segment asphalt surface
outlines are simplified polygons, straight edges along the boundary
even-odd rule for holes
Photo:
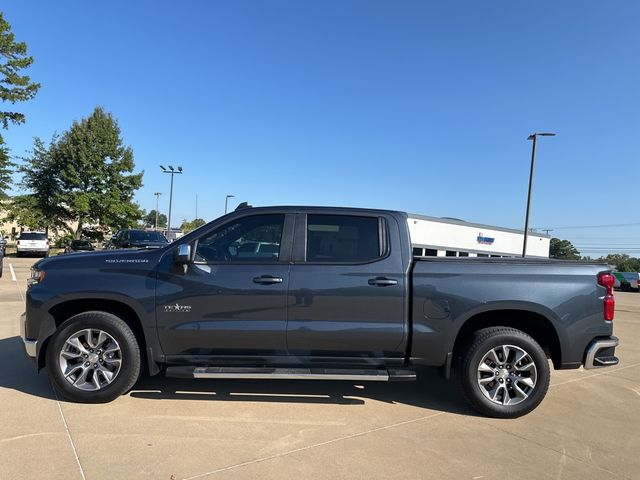
[[[109,404],[85,405],[63,402],[55,396],[45,372],[36,373],[34,365],[25,358],[19,336],[18,316],[24,309],[24,292],[30,265],[36,260],[6,258],[4,276],[0,280],[0,479],[255,479],[489,479],[504,478],[537,479],[640,479],[640,293],[616,293],[617,309],[614,332],[623,342],[617,351],[622,363],[612,369],[555,371],[547,397],[537,410],[518,420],[497,420],[480,417],[468,408],[453,386],[428,372],[416,383],[361,384],[346,382],[173,380],[162,377],[144,378],[130,393]]]

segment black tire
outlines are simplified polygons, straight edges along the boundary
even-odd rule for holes
[[[517,418],[534,410],[544,398],[548,389],[550,377],[550,370],[548,361],[544,351],[534,339],[522,331],[507,327],[493,327],[476,331],[463,357],[460,379],[464,396],[473,408],[484,415],[497,418]],[[510,364],[516,355],[520,355],[522,350],[529,357],[522,357],[527,364],[531,360],[535,368],[531,367],[525,372]],[[493,367],[490,353],[494,348],[498,349],[498,358],[503,368]],[[504,360],[499,353],[503,345],[507,347],[508,359]],[[482,372],[481,363],[485,357],[483,364],[494,372]],[[534,382],[532,389],[522,381]],[[492,383],[481,386],[480,381]],[[526,378],[535,375],[534,380]],[[510,402],[520,402],[513,404],[503,404]],[[524,373],[526,377],[518,377]],[[525,364],[518,362],[521,367]],[[494,399],[489,398],[493,393]]]
[[[16,253],[16,258],[18,258],[22,257],[22,253],[18,251]]]
[[[129,326],[120,318],[112,314],[99,311],[90,311],[76,315],[63,323],[59,329],[53,335],[48,345],[46,355],[46,366],[49,376],[56,391],[66,400],[82,403],[105,403],[113,400],[130,390],[138,379],[141,372],[141,354],[137,339]],[[91,329],[100,330],[111,336],[119,346],[121,362],[119,370],[111,382],[97,390],[87,391],[78,388],[65,378],[59,362],[60,355],[68,338],[84,329]]]

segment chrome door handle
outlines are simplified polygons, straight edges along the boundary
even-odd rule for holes
[[[383,277],[377,277],[368,280],[368,284],[374,286],[390,286],[397,285],[399,281],[391,279],[390,279]]]
[[[263,284],[273,284],[282,283],[283,279],[280,277],[275,277],[268,275],[264,275],[259,277],[254,277],[253,280],[254,283]]]

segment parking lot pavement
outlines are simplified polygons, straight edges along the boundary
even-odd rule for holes
[[[22,297],[32,259],[6,258],[4,276],[0,283],[0,479],[44,478],[87,479],[272,479],[401,478],[466,479],[522,478],[585,479],[634,479],[640,472],[640,293],[617,293],[615,332],[621,339],[619,367],[601,370],[554,371],[548,396],[536,411],[518,420],[497,420],[480,417],[468,408],[453,386],[427,371],[417,383],[361,384],[344,382],[192,381],[156,377],[143,379],[129,394],[105,405],[80,405],[56,400],[45,373],[36,374],[33,365],[23,356],[17,320],[24,307]],[[11,278],[11,264],[17,281]]]

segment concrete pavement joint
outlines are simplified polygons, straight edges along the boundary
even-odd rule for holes
[[[561,451],[535,441],[529,438],[501,428],[494,424],[483,421],[481,423],[508,435],[514,436],[519,439],[537,446],[544,449],[555,453],[561,456],[560,463],[561,461],[561,466],[558,478],[561,478],[563,463],[563,459],[569,458],[575,461],[589,466],[610,474],[617,478],[622,478],[628,480],[633,480],[629,477],[613,472],[590,461],[587,461],[567,454],[564,447]]]
[[[83,480],[87,480],[78,455],[76,447],[69,430],[68,425],[59,400],[57,393],[51,384],[50,385],[52,390],[55,396],[57,405],[64,425],[65,431],[74,455],[77,464],[82,478]]]
[[[287,456],[300,452],[350,439],[368,435],[372,433],[422,421],[446,414],[446,411],[437,413],[405,421],[396,423],[341,437],[336,438],[323,442],[306,446],[265,457],[260,458],[229,466],[210,471],[202,474],[184,478],[183,480],[194,480],[230,470]]]

